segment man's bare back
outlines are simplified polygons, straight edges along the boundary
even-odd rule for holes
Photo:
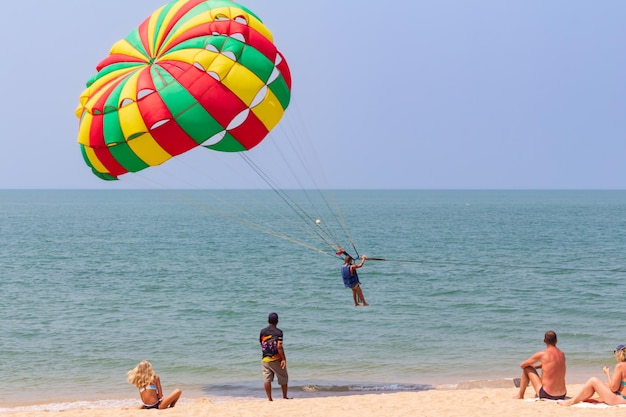
[[[544,342],[546,345],[546,349],[535,353],[529,358],[521,363],[522,373],[520,384],[520,390],[516,398],[522,399],[529,382],[532,383],[537,395],[541,398],[564,397],[566,394],[565,373],[566,375],[566,359],[564,353],[556,347],[556,333],[549,331],[545,333]],[[542,369],[541,376],[538,374],[537,369]]]
[[[548,346],[542,353],[540,361],[542,370],[541,375],[541,380],[544,391],[551,395],[556,396],[564,395],[566,392],[565,380],[566,366],[566,361],[564,353],[555,346]]]

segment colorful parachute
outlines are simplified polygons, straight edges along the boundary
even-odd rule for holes
[[[113,46],[108,57],[97,66],[97,73],[87,83],[87,88],[81,95],[76,114],[80,118],[78,140],[85,161],[100,178],[114,180],[120,175],[160,164],[199,145],[219,151],[235,152],[251,149],[259,143],[280,120],[290,101],[291,78],[287,63],[275,46],[270,32],[251,11],[229,0],[175,0],[156,11],[125,38]]]

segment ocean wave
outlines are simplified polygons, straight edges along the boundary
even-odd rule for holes
[[[48,403],[44,404],[24,405],[12,407],[0,407],[0,413],[17,412],[57,411],[61,411],[81,409],[129,409],[139,408],[140,402],[136,399],[127,399],[111,399],[87,401],[86,400]],[[191,402],[195,399],[186,398],[179,401],[181,403]]]
[[[0,412],[23,412],[46,411],[60,411],[76,409],[98,409],[121,408],[130,408],[139,406],[137,400],[127,399],[109,399],[105,400],[85,401],[60,402],[12,407],[0,407]]]
[[[404,384],[386,383],[382,384],[366,384],[328,385],[308,384],[289,388],[293,391],[300,391],[313,393],[317,392],[338,393],[346,392],[353,393],[391,392],[410,391],[423,391],[435,388],[431,385],[415,384]]]

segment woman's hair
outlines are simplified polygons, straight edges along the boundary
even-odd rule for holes
[[[624,348],[616,352],[617,357],[620,362],[626,362],[626,348]]]
[[[152,383],[155,377],[155,373],[150,362],[146,360],[142,360],[136,367],[132,369],[127,372],[127,381],[132,384],[139,388],[143,388]]]

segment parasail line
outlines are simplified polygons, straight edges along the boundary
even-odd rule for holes
[[[464,266],[487,267],[492,267],[516,269],[533,269],[544,270],[567,271],[596,272],[626,273],[626,269],[620,268],[614,268],[610,269],[604,268],[580,268],[568,267],[548,266],[526,265],[500,264],[481,263],[454,261],[435,261],[421,260],[399,259],[377,258],[372,258],[368,257],[367,260],[373,260],[394,262],[401,263],[416,263],[436,265],[453,265]]]

